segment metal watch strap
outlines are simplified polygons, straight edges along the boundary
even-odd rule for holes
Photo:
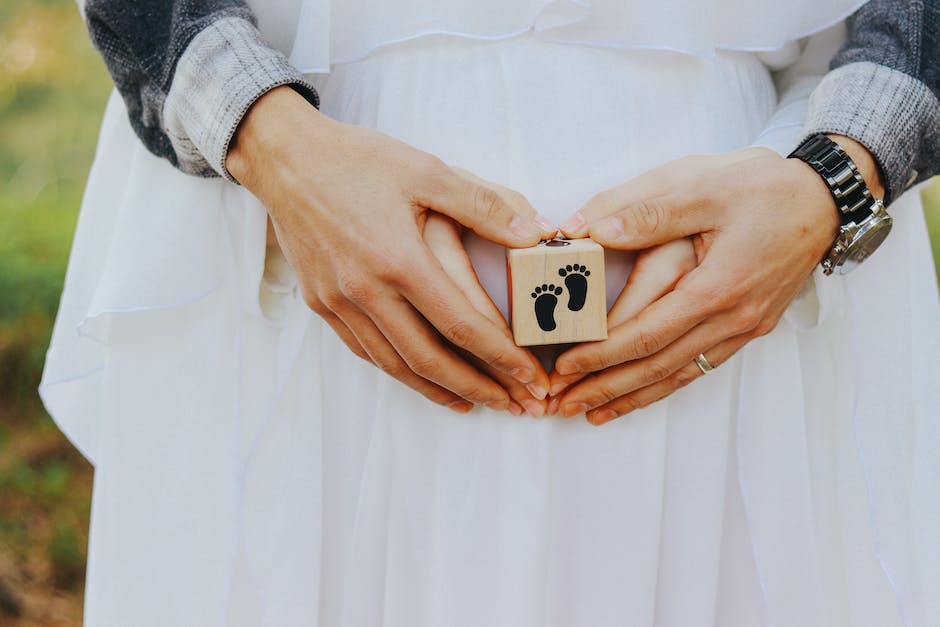
[[[807,139],[789,155],[805,162],[816,170],[825,181],[842,216],[842,224],[852,222],[859,223],[871,214],[872,195],[854,162],[836,142],[822,134],[815,134]]]

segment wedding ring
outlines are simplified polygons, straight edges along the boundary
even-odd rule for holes
[[[703,374],[706,374],[715,368],[710,364],[706,358],[703,353],[701,353],[693,359],[694,362],[699,368]]]

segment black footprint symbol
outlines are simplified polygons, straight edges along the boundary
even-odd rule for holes
[[[565,284],[569,292],[568,308],[572,311],[578,311],[582,309],[585,304],[588,284],[586,276],[590,276],[590,271],[583,265],[575,264],[573,265],[568,265],[558,270],[559,275],[564,278]]]
[[[552,331],[557,327],[554,317],[554,311],[558,301],[557,296],[561,294],[564,290],[559,286],[542,284],[544,285],[535,288],[531,295],[535,300],[534,306],[538,324],[543,331]]]

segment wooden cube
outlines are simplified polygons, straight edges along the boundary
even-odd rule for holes
[[[512,329],[516,345],[523,346],[579,342],[607,339],[607,313],[603,247],[589,239],[554,239],[529,248],[507,250],[509,302]]]

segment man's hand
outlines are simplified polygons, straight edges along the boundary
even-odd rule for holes
[[[647,307],[671,291],[682,278],[696,267],[697,259],[691,239],[683,238],[650,248],[639,253],[634,262],[633,268],[622,291],[608,313],[607,320],[608,329],[611,331],[631,320]],[[565,375],[553,371],[551,375],[550,402],[546,412],[553,415],[558,412],[562,398],[562,392],[589,375],[581,372]]]
[[[447,347],[448,342],[536,392],[547,390],[548,376],[529,352],[516,346],[500,325],[478,311],[443,269],[421,237],[430,211],[441,212],[486,238],[507,246],[530,246],[554,234],[554,226],[536,214],[520,195],[507,198],[450,168],[434,157],[372,130],[338,123],[322,115],[288,87],[273,89],[255,104],[241,123],[229,151],[226,166],[267,208],[284,254],[296,272],[307,304],[327,321],[352,351],[436,402],[465,413],[477,402],[499,410],[511,407],[507,390]]]
[[[590,236],[606,247],[635,250],[691,236],[699,264],[671,290],[628,321],[612,329],[607,341],[573,347],[558,358],[553,383],[557,384],[567,377],[592,374],[565,392],[555,406],[567,417],[586,412],[590,422],[598,425],[665,397],[702,374],[692,359],[702,352],[713,366],[720,365],[750,340],[770,332],[832,243],[839,225],[837,210],[823,181],[809,166],[799,160],[783,158],[768,149],[753,148],[726,155],[687,157],[645,174],[624,185],[599,194],[561,227],[568,237]],[[856,162],[878,195],[877,173],[870,158],[860,153]]]

